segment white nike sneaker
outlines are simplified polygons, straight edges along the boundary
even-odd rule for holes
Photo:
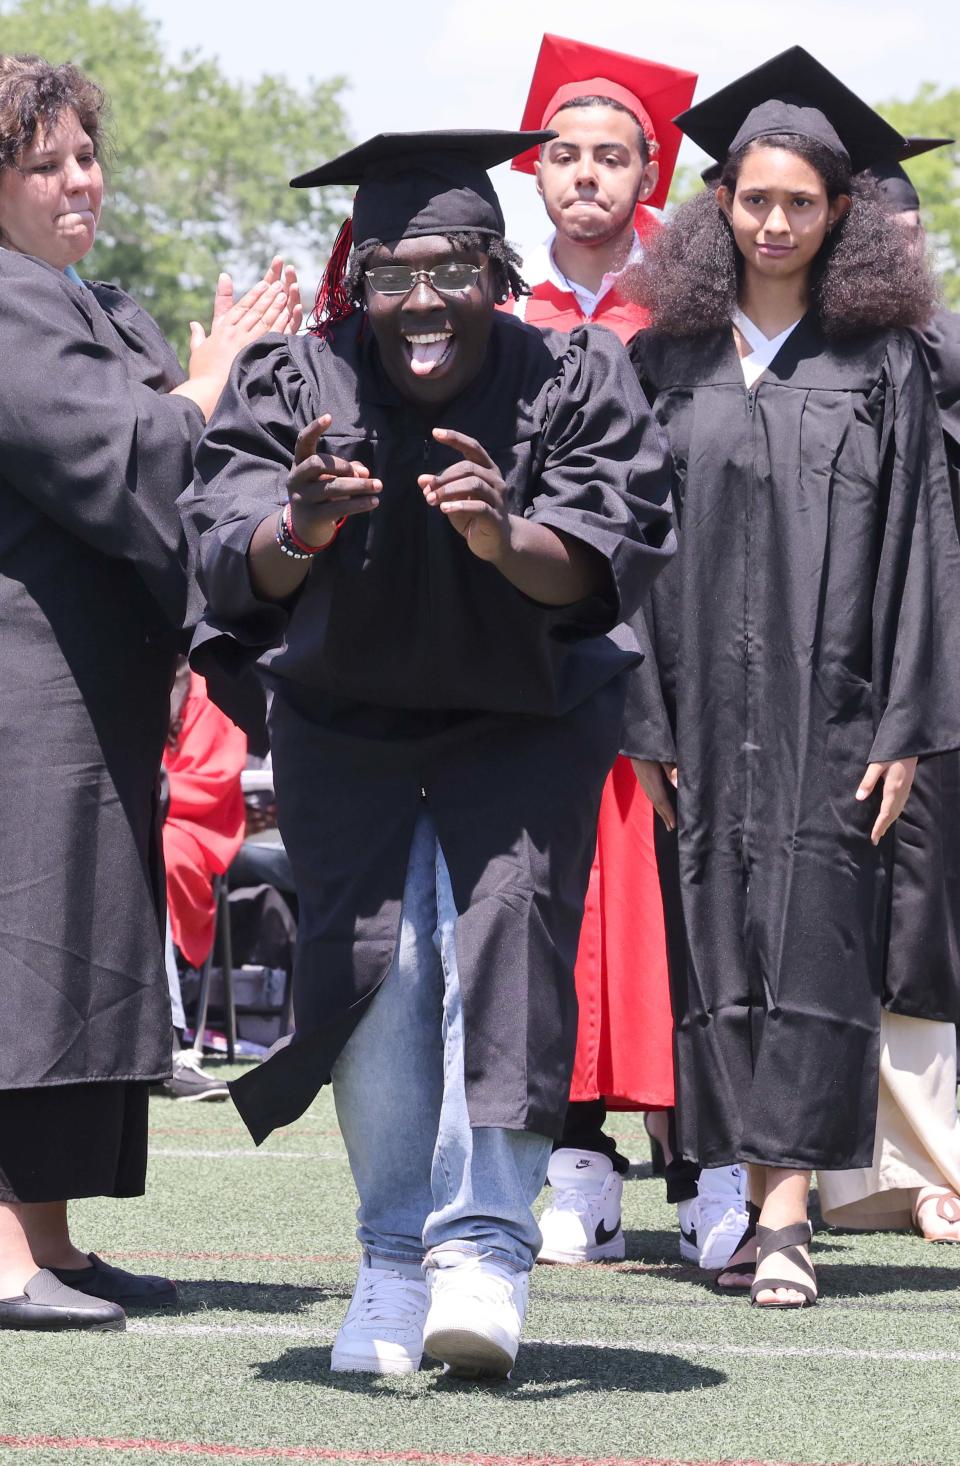
[[[698,1242],[699,1197],[694,1197],[677,1203],[677,1208],[680,1237],[680,1253],[684,1261],[696,1264],[700,1263],[700,1248]]]
[[[373,1261],[364,1253],[356,1286],[346,1316],[336,1336],[331,1355],[331,1370],[338,1372],[366,1372],[380,1374],[404,1374],[419,1370],[423,1349],[423,1329],[429,1301],[427,1280],[413,1278]]]
[[[737,1247],[748,1223],[746,1191],[747,1175],[746,1167],[737,1165],[702,1170],[698,1187],[696,1232],[699,1245],[699,1264],[702,1269],[714,1271],[726,1266]]]
[[[517,1354],[527,1303],[530,1273],[515,1271],[489,1257],[448,1251],[440,1254],[437,1262],[427,1268],[430,1298],[423,1338],[424,1352],[447,1365],[447,1373],[463,1377],[509,1377]]]
[[[537,1261],[543,1263],[579,1263],[607,1259],[622,1260],[625,1256],[625,1242],[621,1222],[622,1179],[607,1156],[600,1153],[563,1147],[554,1152],[549,1162],[547,1175],[554,1196],[539,1220],[543,1241]]]

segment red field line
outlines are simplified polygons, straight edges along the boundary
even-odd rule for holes
[[[362,1448],[342,1449],[302,1446],[246,1446],[238,1444],[187,1442],[133,1438],[115,1438],[0,1435],[0,1446],[12,1449],[47,1449],[146,1452],[176,1456],[210,1456],[216,1458],[245,1458],[253,1460],[284,1460],[341,1463],[372,1461],[388,1466],[791,1466],[791,1463],[753,1460],[712,1461],[668,1458],[625,1457],[538,1456],[532,1455],[512,1456],[453,1451],[442,1452],[370,1450]]]

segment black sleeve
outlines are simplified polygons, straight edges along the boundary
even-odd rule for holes
[[[676,762],[675,739],[671,716],[673,698],[663,679],[667,669],[673,665],[675,654],[670,630],[675,626],[674,587],[679,586],[679,566],[675,560],[646,595],[633,621],[635,633],[644,655],[644,662],[629,673],[624,723],[622,751],[627,756],[669,764]],[[649,360],[650,331],[640,331],[629,343],[629,355],[635,376],[652,412],[658,395]]]
[[[275,335],[263,338],[240,354],[197,452],[194,482],[180,500],[199,586],[206,599],[207,630],[257,652],[281,645],[290,616],[282,604],[261,600],[252,589],[247,553],[256,526],[287,503],[286,481],[293,462],[298,430],[315,416],[302,375],[292,361],[286,339]]]
[[[3,350],[0,354],[0,439],[3,445],[3,476],[12,488],[52,521],[108,557],[131,562],[171,619],[181,619],[184,547],[181,524],[175,508],[176,497],[192,476],[192,455],[204,424],[198,406],[186,398],[161,394],[136,380],[126,367],[122,342],[97,325],[82,291],[34,261],[4,264]]]
[[[573,331],[542,428],[538,479],[528,517],[587,543],[602,555],[610,569],[610,626],[631,618],[655,577],[670,560],[675,547],[669,491],[670,479],[666,446],[639,388],[624,347],[610,331],[587,327]]]
[[[886,517],[874,601],[873,630],[873,678],[877,724],[871,762],[944,752],[960,747],[960,549],[951,502],[941,423],[928,374],[913,338],[897,332],[887,352],[882,486],[886,497]]]

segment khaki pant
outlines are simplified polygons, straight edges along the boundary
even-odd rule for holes
[[[960,1127],[957,1110],[957,1032],[952,1024],[882,1013],[879,1099],[874,1163],[869,1169],[817,1173],[822,1215],[829,1224],[861,1230],[901,1230],[912,1226],[913,1207],[918,1190],[926,1185],[945,1186],[960,1194]]]

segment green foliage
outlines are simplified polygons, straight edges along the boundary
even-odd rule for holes
[[[136,0],[0,0],[0,51],[33,52],[55,62],[71,60],[103,86],[109,100],[106,202],[97,245],[83,269],[88,275],[116,282],[145,304],[183,353],[191,317],[208,324],[217,273],[228,268],[242,289],[260,275],[274,252],[286,252],[294,263],[309,265],[323,259],[349,203],[344,195],[288,189],[289,178],[349,145],[341,98],[344,79],[310,80],[297,89],[287,79],[268,75],[251,85],[231,81],[215,62],[191,51],[173,59],[166,55],[158,25],[144,14]]]
[[[668,200],[668,207],[674,207],[686,202],[700,192],[704,186],[700,174],[699,168],[688,164],[679,164],[676,169],[671,184]],[[704,156],[701,165],[705,167],[709,160]]]
[[[960,210],[956,204],[960,183],[960,148],[956,144],[923,155],[905,166],[921,199],[922,216],[935,259],[942,276],[945,301],[954,309],[960,309]],[[880,105],[878,109],[903,135],[960,138],[960,87],[940,92],[933,84],[924,83],[910,102],[892,101]]]

